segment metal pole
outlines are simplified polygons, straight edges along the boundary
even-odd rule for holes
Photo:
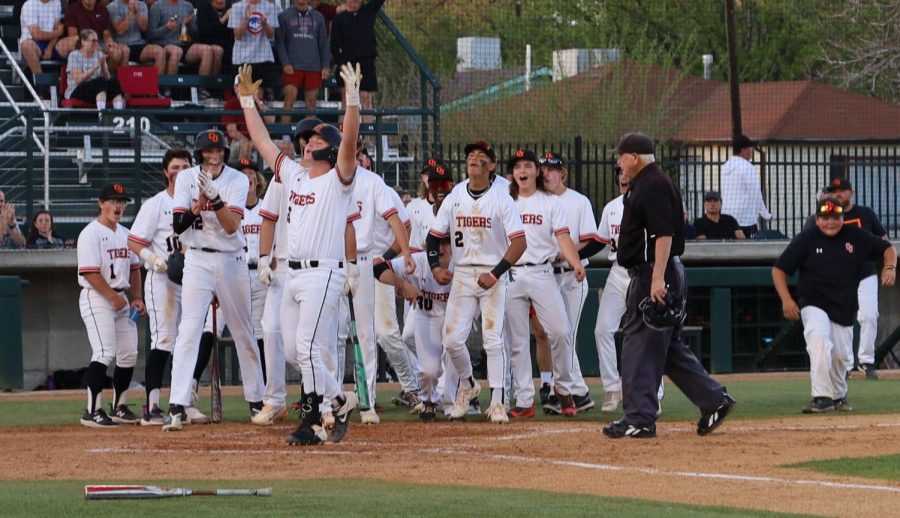
[[[531,45],[526,43],[525,66],[525,90],[526,92],[530,91],[531,85],[531,64],[532,59],[531,52]]]
[[[739,81],[737,65],[737,59],[735,41],[734,0],[725,0],[725,6],[726,28],[729,65],[729,78],[732,124],[732,133],[735,138],[742,133],[742,129]]]

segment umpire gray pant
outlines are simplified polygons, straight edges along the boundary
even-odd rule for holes
[[[626,297],[626,317],[621,362],[624,419],[626,423],[638,427],[649,426],[655,423],[658,409],[657,392],[663,374],[668,375],[672,382],[697,406],[704,412],[713,411],[721,403],[725,388],[710,377],[691,350],[682,341],[679,328],[657,330],[647,327],[637,306],[644,298],[649,296],[652,276],[652,264],[645,264],[628,270],[631,277]],[[682,299],[686,299],[686,285],[683,266],[678,260],[670,260],[665,272],[665,280],[671,292]]]

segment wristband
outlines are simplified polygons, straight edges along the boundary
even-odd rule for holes
[[[346,106],[351,107],[349,106],[353,106],[360,107],[360,97],[358,91],[352,92],[348,91],[346,95]]]
[[[240,96],[240,104],[243,109],[256,109],[255,99],[253,95],[247,96]]]
[[[147,247],[141,249],[139,253],[139,257],[143,260],[147,262],[151,262],[152,257],[156,255]]]
[[[382,256],[382,257],[385,261],[389,261],[396,257],[397,256],[397,252],[392,249],[388,249]]]
[[[222,201],[220,197],[217,197],[213,200],[211,200],[212,208],[216,211],[217,211],[225,207],[225,203]]]
[[[511,263],[504,258],[503,258],[490,272],[496,280],[500,278],[503,274],[507,272],[511,266]]]

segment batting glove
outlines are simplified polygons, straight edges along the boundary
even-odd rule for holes
[[[252,109],[256,108],[255,99],[255,95],[261,86],[262,80],[253,81],[252,74],[252,67],[248,64],[244,64],[239,68],[239,72],[235,79],[235,83],[242,108],[248,109]]]
[[[346,101],[346,106],[360,106],[360,99],[359,94],[360,88],[360,84],[362,76],[359,63],[355,64],[355,68],[349,63],[345,63],[341,68],[340,74],[344,82],[345,87]]]
[[[165,273],[168,266],[166,261],[153,252],[148,248],[143,248],[139,254],[140,258],[144,260],[154,272]]]
[[[201,170],[200,177],[199,175],[201,189],[208,200],[213,201],[219,198],[219,194],[218,189],[209,173]]]
[[[273,282],[274,274],[273,270],[271,268],[271,262],[269,256],[261,256],[259,260],[258,267],[258,278],[264,285],[269,286]]]
[[[350,293],[351,293],[355,296],[357,294],[358,288],[359,269],[357,264],[347,261],[347,279],[346,283]]]

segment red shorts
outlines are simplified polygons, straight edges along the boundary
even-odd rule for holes
[[[285,86],[292,85],[299,89],[309,90],[314,89],[319,89],[323,83],[321,71],[305,71],[295,70],[293,74],[286,74],[282,71],[282,78]]]

